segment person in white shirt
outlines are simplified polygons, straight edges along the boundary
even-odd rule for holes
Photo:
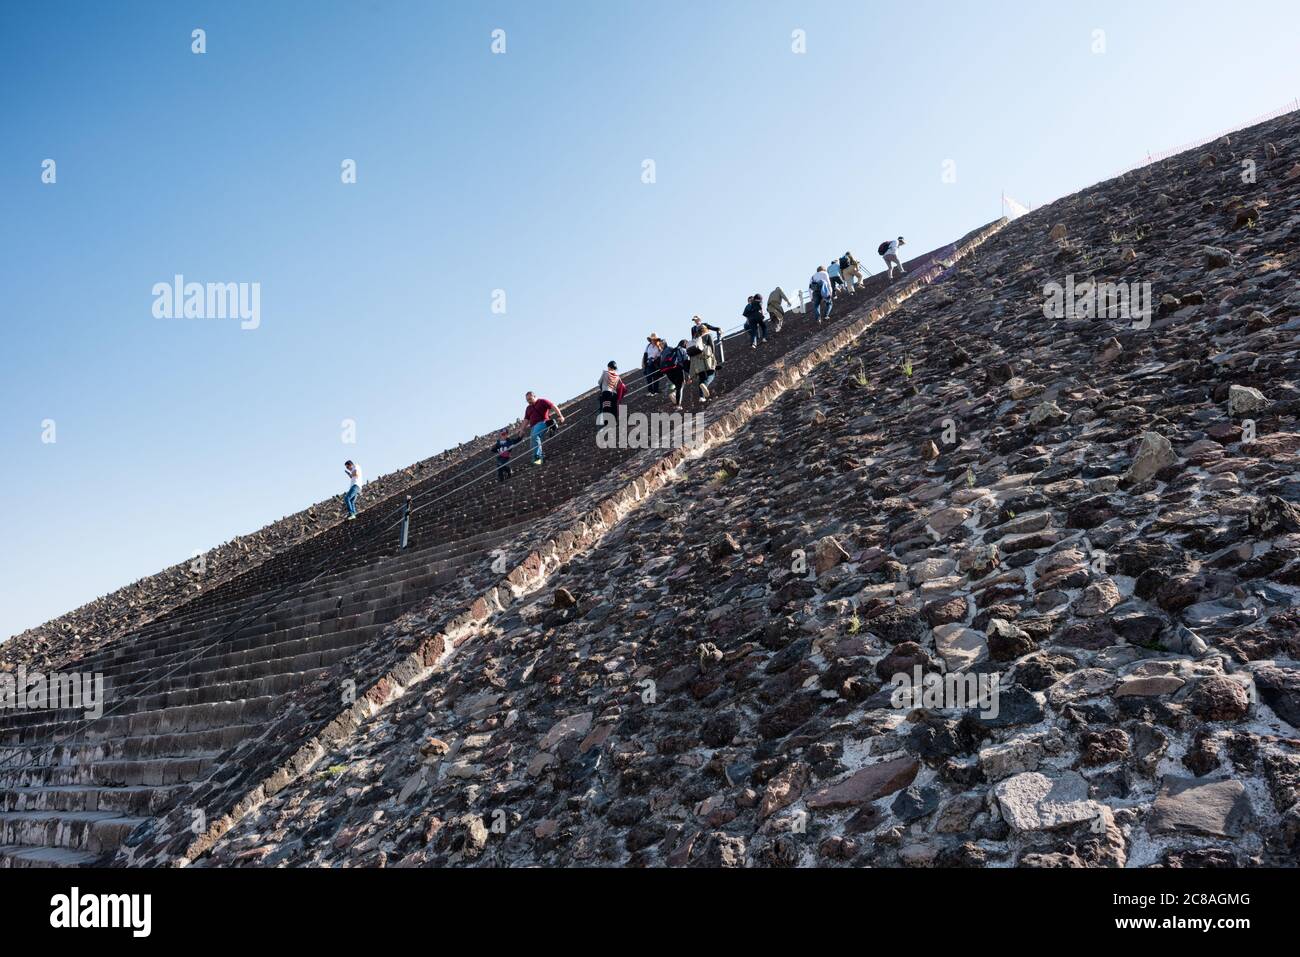
[[[829,317],[832,309],[833,292],[829,274],[824,266],[820,266],[810,279],[809,288],[812,298],[810,305],[812,313],[817,319],[819,324]]]
[[[661,374],[658,368],[658,360],[663,351],[664,343],[656,334],[652,333],[647,338],[648,344],[643,355],[643,374],[650,394],[659,394]]]
[[[349,486],[344,498],[344,503],[348,511],[348,520],[355,520],[357,513],[357,501],[364,481],[361,470],[349,459],[345,464],[345,471],[349,480]]]
[[[885,251],[881,254],[884,261],[889,267],[889,276],[888,278],[892,280],[894,273],[894,267],[897,266],[900,275],[906,273],[897,254],[899,247],[906,244],[903,237],[899,236],[896,240],[888,242],[885,246]]]

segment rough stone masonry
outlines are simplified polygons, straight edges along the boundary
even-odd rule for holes
[[[1300,841],[1300,395],[1296,382],[1300,344],[1300,118],[1292,114],[1074,195],[1014,221],[943,279],[890,314],[721,445],[682,463],[673,482],[529,594],[485,620],[446,667],[415,684],[297,779],[236,824],[196,864],[375,866],[882,866],[1183,867],[1294,863]],[[1103,317],[1044,318],[1044,289],[1067,281],[1150,282],[1156,311],[1147,323]],[[889,679],[915,670],[997,676],[997,716],[970,708],[894,707]]]

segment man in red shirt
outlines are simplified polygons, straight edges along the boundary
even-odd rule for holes
[[[533,465],[543,465],[542,437],[546,430],[552,413],[556,416],[561,425],[565,420],[563,414],[555,404],[544,398],[539,398],[531,391],[525,394],[527,403],[524,418],[531,434],[534,453]]]

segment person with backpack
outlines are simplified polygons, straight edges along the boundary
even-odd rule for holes
[[[904,237],[900,236],[895,240],[883,242],[878,248],[878,253],[889,267],[889,280],[893,279],[895,265],[898,269],[900,274],[905,274],[905,270],[897,254],[899,247],[905,245]]]
[[[715,378],[717,363],[713,337],[704,331],[694,339],[688,351],[690,358],[689,372],[696,379],[698,386],[699,403],[706,403],[710,397],[709,388]]]
[[[828,273],[831,283],[833,296],[837,294],[843,290],[845,286],[841,273],[839,260],[832,258],[828,269]]]
[[[692,317],[692,325],[690,333],[692,341],[703,337],[709,339],[713,347],[715,364],[720,366],[723,362],[723,330],[704,321],[697,315]],[[694,357],[695,353],[688,348],[689,353]]]
[[[537,397],[530,391],[525,396],[527,404],[524,416],[532,441],[534,456],[533,465],[543,465],[543,444],[542,439],[554,415],[562,425],[565,420],[559,408],[549,400]]]
[[[494,446],[497,459],[497,476],[498,482],[503,482],[512,475],[510,463],[512,446],[522,440],[523,436],[513,437],[509,436],[508,429],[502,429]]]
[[[811,278],[809,285],[812,310],[820,325],[831,313],[833,293],[829,275],[825,266],[819,266]]]
[[[687,352],[687,340],[682,339],[677,346],[666,349],[660,357],[660,369],[671,384],[669,399],[675,407],[680,408],[682,404],[685,378],[690,366],[690,358]]]
[[[784,313],[783,306],[793,306],[781,287],[777,286],[769,295],[767,301],[767,312],[770,319],[774,320],[774,332],[780,333],[783,327]]]
[[[348,477],[349,485],[344,497],[344,504],[348,513],[347,520],[355,520],[357,515],[357,503],[364,480],[360,468],[349,459],[345,464],[345,472]]]
[[[603,424],[604,416],[607,412],[617,419],[619,405],[623,404],[623,400],[626,393],[626,386],[618,372],[616,362],[611,360],[598,379],[598,387],[599,393],[598,404],[597,427]]]
[[[665,344],[656,334],[652,333],[647,337],[647,345],[643,354],[643,372],[649,393],[655,395],[659,393],[661,374],[659,367],[659,359]]]
[[[850,252],[846,251],[840,258],[839,262],[841,275],[848,286],[849,293],[856,293],[864,281],[861,271],[861,265]]]
[[[768,340],[768,331],[766,319],[763,313],[761,295],[756,293],[750,296],[742,313],[745,319],[745,329],[750,335],[752,349],[756,349],[757,345]]]

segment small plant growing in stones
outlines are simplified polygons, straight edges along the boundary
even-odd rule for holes
[[[913,365],[910,357],[907,357],[901,367],[901,370],[904,375],[909,378],[913,375]]]
[[[866,388],[870,387],[870,382],[865,372],[865,367],[862,359],[858,358],[858,371],[854,377],[859,386]]]
[[[855,610],[850,618],[847,633],[850,635],[857,635],[861,629],[861,620]]]
[[[972,469],[968,466],[965,476],[965,480],[968,487],[972,487],[975,485],[976,479],[975,475]]]
[[[336,764],[329,767],[324,773],[329,776],[337,776],[345,773],[347,769],[346,765],[340,764]]]

